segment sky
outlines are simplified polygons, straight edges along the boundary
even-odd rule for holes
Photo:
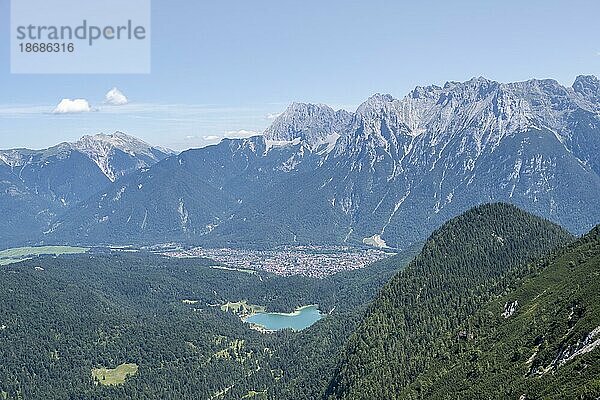
[[[464,81],[477,76],[507,82],[538,78],[551,78],[570,86],[578,74],[600,75],[600,0],[541,1],[423,0],[418,1],[346,0],[251,0],[152,0],[151,29],[151,72],[147,74],[47,74],[10,74],[10,0],[0,0],[0,148],[44,148],[63,141],[73,141],[85,134],[123,132],[139,137],[151,143],[179,150],[216,143],[223,137],[238,137],[260,133],[293,101],[323,103],[352,110],[372,94],[379,92],[401,97],[417,85],[442,84],[447,81]],[[53,113],[62,99],[86,99],[90,106],[89,111],[76,113]],[[108,105],[105,96],[113,87],[128,100],[126,105]]]

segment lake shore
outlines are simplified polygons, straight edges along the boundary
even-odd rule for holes
[[[241,319],[244,322],[250,324],[250,328],[258,331],[262,333],[271,333],[280,330],[287,329],[291,329],[295,331],[299,331],[309,327],[325,316],[318,308],[318,304],[311,304],[298,307],[291,313],[273,312],[256,312]]]

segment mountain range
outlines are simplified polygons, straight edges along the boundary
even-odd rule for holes
[[[172,154],[120,134],[90,138],[38,152],[18,150],[0,152],[1,193],[0,209],[15,218],[11,229],[0,236],[2,246],[18,241],[34,243],[154,243],[172,241],[217,245],[266,246],[285,244],[364,244],[402,249],[421,241],[445,221],[478,204],[497,201],[508,202],[553,221],[580,235],[600,222],[600,82],[595,76],[579,76],[571,87],[565,87],[553,80],[534,80],[512,83],[501,83],[482,78],[416,88],[402,99],[376,93],[353,112],[337,111],[326,105],[294,103],[261,135],[240,139],[225,139],[216,145]],[[34,171],[34,180],[27,180],[21,172],[23,166]],[[45,174],[55,168],[61,172],[51,180]]]
[[[36,242],[55,218],[76,205],[87,200],[96,193],[127,174],[149,167],[170,155],[171,151],[151,146],[142,141],[122,133],[118,132],[110,135],[85,136],[75,143],[62,143],[44,150],[15,149],[9,150],[0,150],[0,211],[4,217],[5,228],[2,233],[0,243],[5,246]]]

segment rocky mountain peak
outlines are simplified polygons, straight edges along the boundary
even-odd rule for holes
[[[376,93],[370,97],[358,107],[356,114],[363,117],[367,117],[375,115],[381,115],[381,113],[389,110],[394,108],[398,100],[389,94],[384,94]]]
[[[118,131],[111,134],[106,134],[86,135],[76,142],[71,144],[73,148],[83,153],[93,160],[108,178],[112,181],[123,175],[128,171],[151,165],[173,153],[172,151],[160,148],[154,147],[142,140]],[[123,152],[130,161],[121,161],[122,165],[117,166],[114,161],[117,151]]]
[[[297,103],[292,103],[283,113],[276,118],[270,127],[265,130],[263,134],[266,140],[273,141],[292,141],[295,139],[299,139],[311,146],[317,145],[327,140],[327,138],[334,134],[338,134],[344,130],[352,118],[352,114],[344,110],[335,111],[330,106],[319,104]]]
[[[573,89],[577,92],[580,93],[587,89],[598,90],[600,87],[600,80],[596,76],[592,75],[580,75],[576,77],[573,85]]]
[[[415,99],[421,99],[425,98],[427,99],[436,98],[443,89],[436,85],[431,85],[429,86],[417,86],[409,93],[408,97]]]
[[[127,153],[134,155],[138,153],[151,155],[152,146],[142,140],[118,131],[111,134],[105,134],[101,133],[94,135],[86,135],[73,144],[75,148],[87,154],[91,152],[97,152],[100,148],[104,151],[112,149],[118,149]]]
[[[574,91],[582,96],[587,100],[592,102],[596,102],[600,101],[600,80],[596,76],[592,75],[579,75],[576,79],[572,87]]]

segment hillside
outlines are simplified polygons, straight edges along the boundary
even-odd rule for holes
[[[571,240],[571,236],[559,227],[507,204],[491,204],[477,207],[446,223],[430,236],[421,252],[408,267],[390,280],[373,303],[364,319],[347,344],[338,370],[328,389],[329,399],[368,399],[381,398],[390,399],[403,398],[402,391],[430,367],[433,361],[452,357],[451,350],[460,327],[488,301],[502,294],[511,283],[528,272],[527,265]]]
[[[455,342],[448,360],[440,360],[429,367],[427,372],[405,391],[402,397],[437,399],[457,398],[538,399],[597,399],[600,394],[600,225],[588,234],[552,257],[539,263],[535,272],[500,298],[490,302],[461,328],[472,339]]]

